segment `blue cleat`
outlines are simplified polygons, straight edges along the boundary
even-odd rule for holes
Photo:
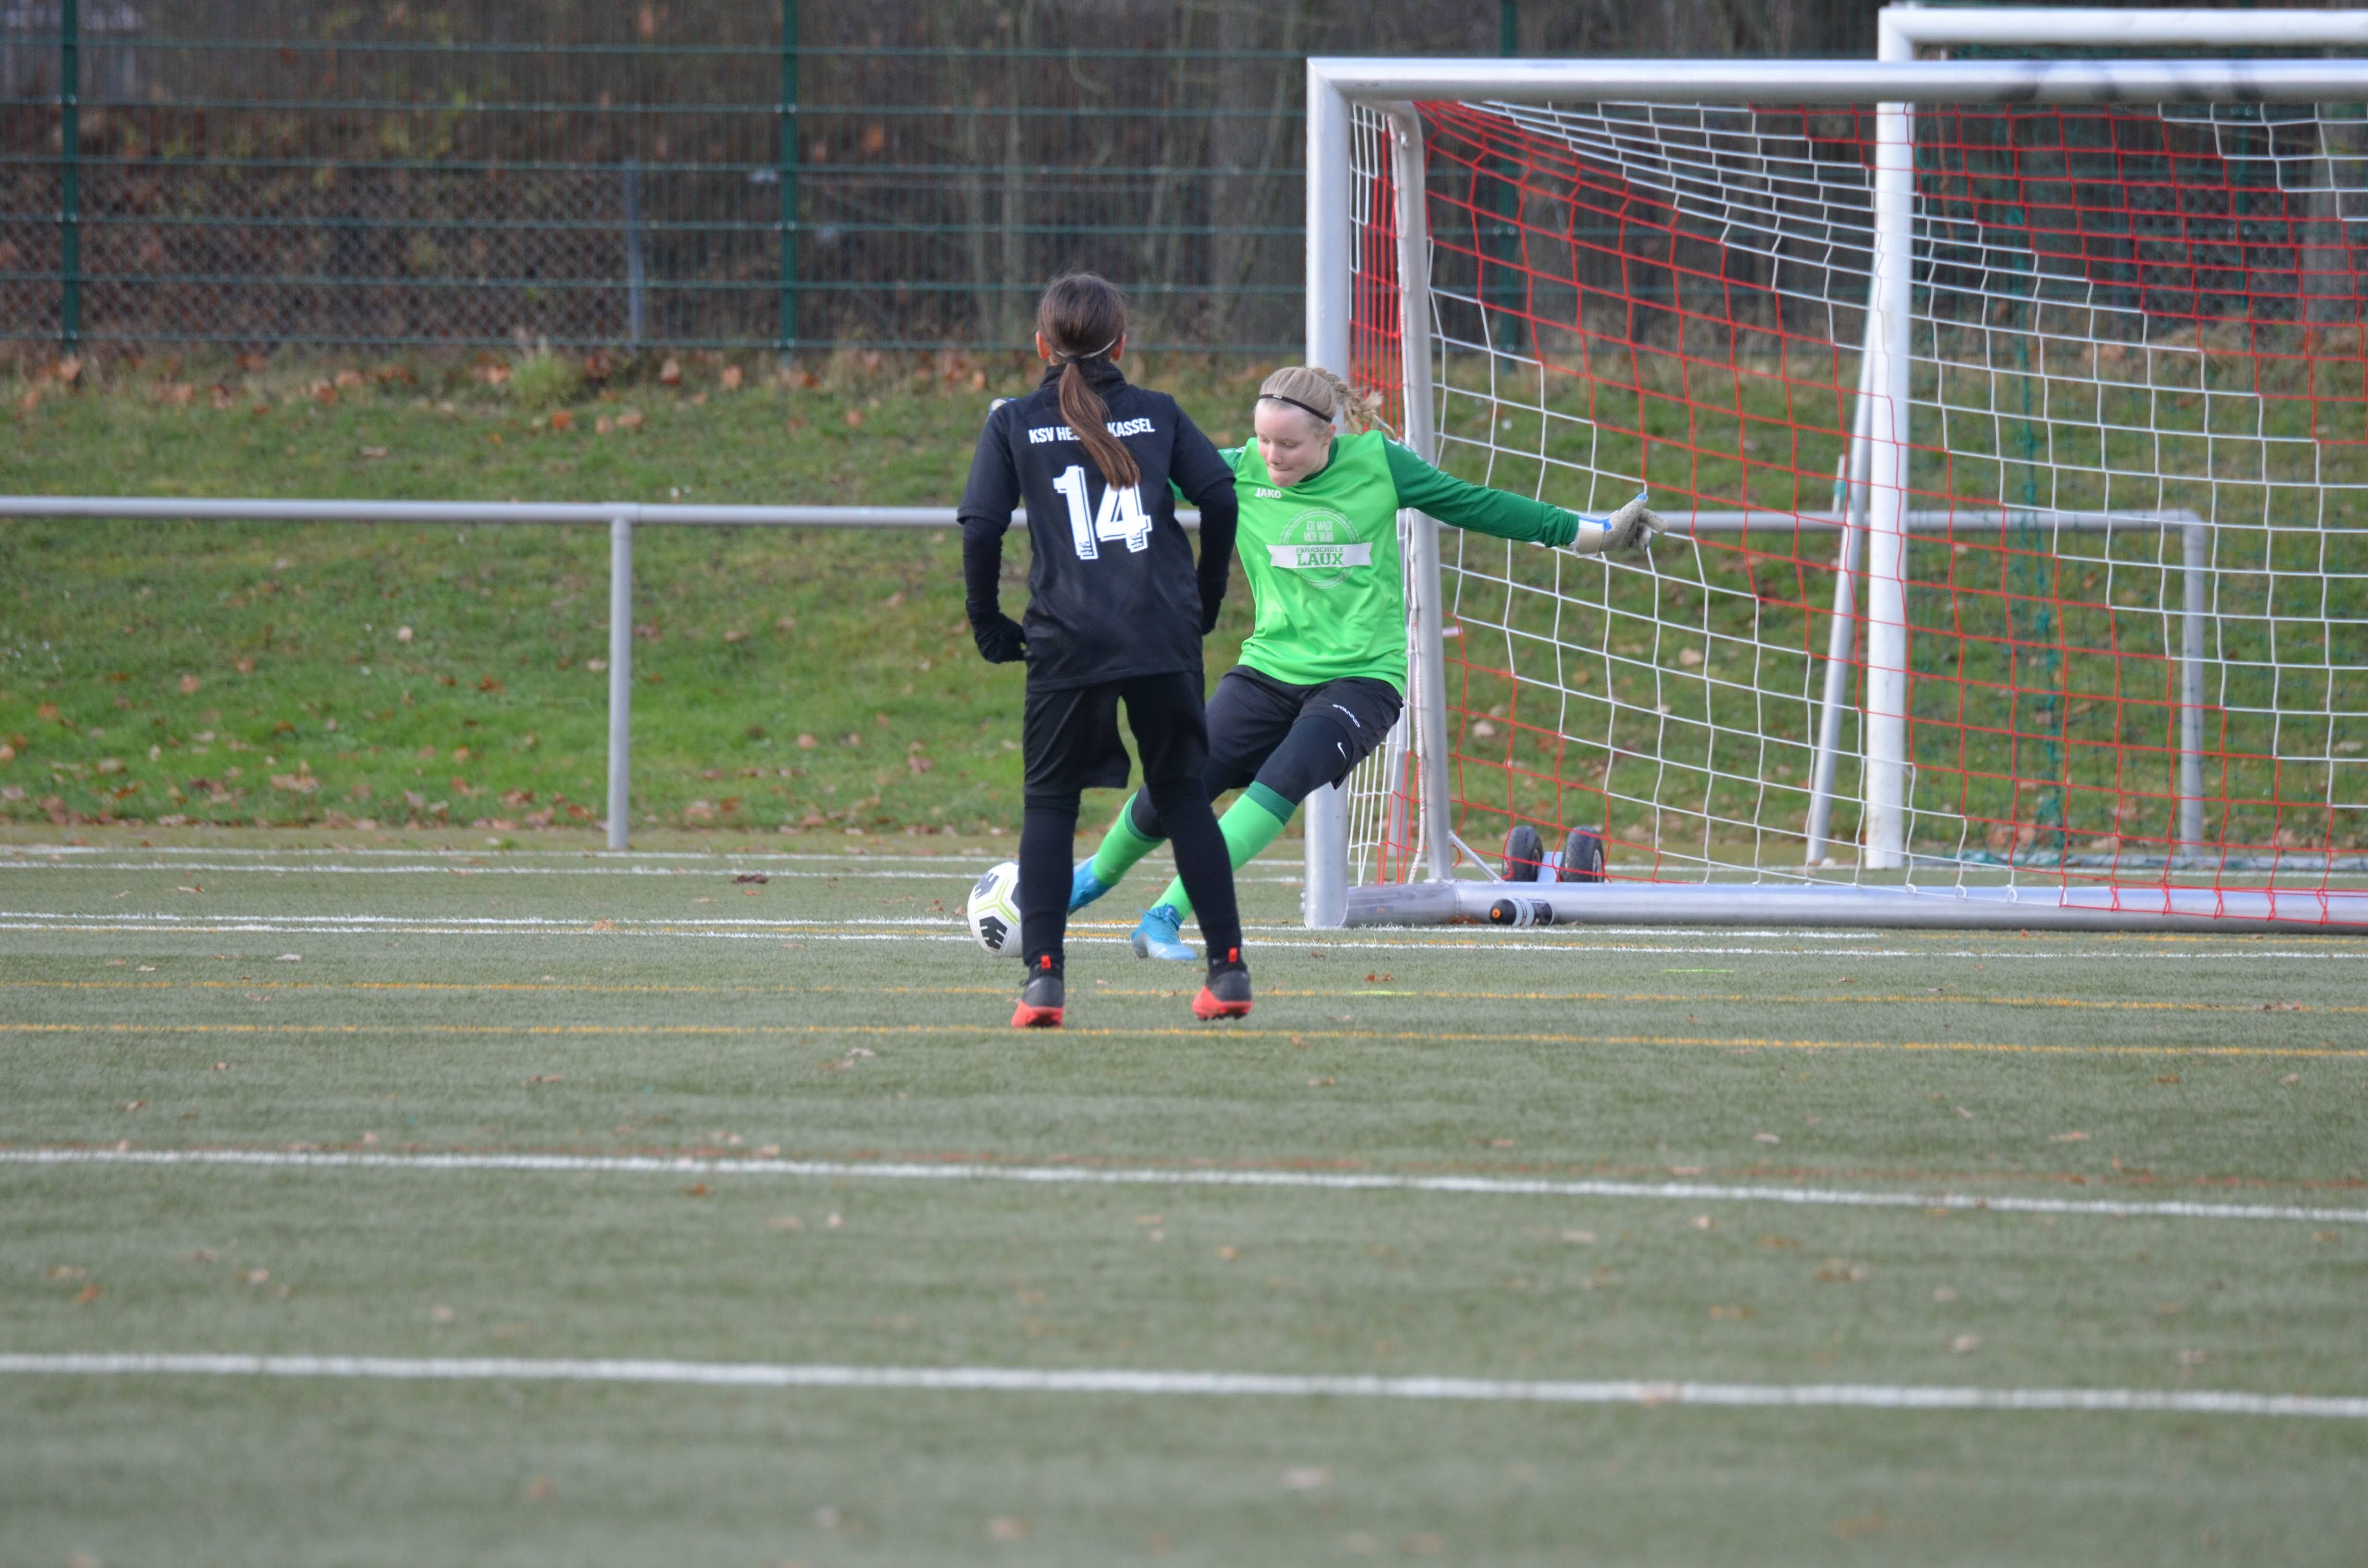
[[[1068,906],[1071,914],[1092,903],[1110,891],[1114,884],[1105,884],[1097,878],[1093,870],[1093,862],[1090,858],[1076,866]]]
[[[1180,940],[1180,915],[1177,910],[1165,904],[1157,904],[1146,911],[1130,940],[1137,957],[1191,962],[1199,956],[1192,948]]]

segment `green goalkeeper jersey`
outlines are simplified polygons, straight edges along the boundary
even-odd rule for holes
[[[1221,454],[1233,464],[1241,509],[1237,545],[1255,599],[1255,631],[1242,650],[1241,663],[1286,684],[1311,686],[1352,676],[1380,678],[1405,692],[1406,615],[1397,521],[1400,509],[1417,509],[1441,522],[1510,540],[1560,546],[1570,543],[1580,527],[1577,515],[1548,504],[1463,482],[1444,473],[1378,430],[1337,437],[1327,467],[1287,490],[1274,484],[1254,443]]]

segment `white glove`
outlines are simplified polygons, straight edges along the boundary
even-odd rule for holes
[[[1643,492],[1605,518],[1581,517],[1578,534],[1566,548],[1578,554],[1594,554],[1612,551],[1647,551],[1656,536],[1666,529],[1666,524],[1646,506],[1646,494]]]

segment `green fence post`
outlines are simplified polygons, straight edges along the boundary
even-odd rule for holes
[[[63,0],[60,7],[61,202],[61,345],[69,353],[82,339],[79,190],[79,0]]]
[[[777,331],[778,349],[786,354],[797,343],[799,265],[797,216],[798,192],[796,167],[799,152],[799,67],[797,0],[781,0],[781,80],[778,118],[777,176],[780,268]]]

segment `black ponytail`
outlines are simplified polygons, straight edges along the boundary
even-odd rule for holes
[[[1088,383],[1081,367],[1084,362],[1105,358],[1125,335],[1125,303],[1116,288],[1096,274],[1077,273],[1058,277],[1048,286],[1040,304],[1036,324],[1054,363],[1061,367],[1058,392],[1061,414],[1109,485],[1132,486],[1140,482],[1141,472],[1131,452],[1107,429],[1108,407]]]

